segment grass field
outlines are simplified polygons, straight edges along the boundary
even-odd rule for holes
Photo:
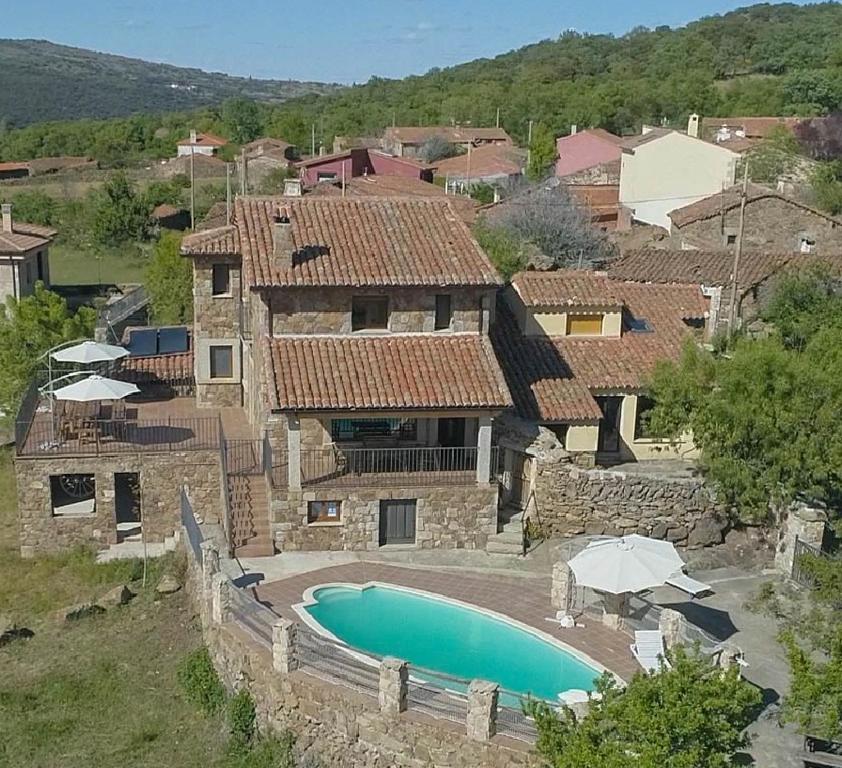
[[[133,243],[125,248],[102,248],[95,257],[91,251],[80,250],[68,245],[57,244],[50,248],[50,278],[53,285],[81,285],[143,283],[146,269],[150,259],[151,245],[138,246]]]
[[[0,765],[4,768],[158,768],[162,766],[184,768],[242,768],[259,764],[226,754],[226,728],[222,716],[204,717],[186,699],[176,680],[176,669],[183,656],[201,644],[199,627],[183,591],[164,599],[155,595],[153,588],[163,569],[178,570],[177,560],[153,561],[147,589],[134,580],[131,587],[138,594],[129,605],[67,625],[53,617],[55,609],[100,595],[111,586],[132,581],[141,573],[138,560],[97,566],[89,553],[78,552],[54,557],[22,560],[17,556],[13,480],[9,451],[0,453],[0,498],[5,499],[0,515],[0,612],[34,631],[32,639],[14,641],[0,650]]]

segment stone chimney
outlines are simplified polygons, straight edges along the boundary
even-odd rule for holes
[[[572,124],[570,130],[570,135],[572,136],[577,134],[578,132],[578,125],[576,124]]]
[[[300,179],[286,179],[284,182],[283,197],[302,197],[302,185]]]
[[[194,145],[197,143],[197,133],[195,129],[194,129],[190,131],[190,143]]]
[[[9,203],[4,203],[1,208],[2,212],[2,231],[8,233],[12,233],[13,229],[12,214],[12,205]]]
[[[694,113],[689,116],[687,132],[687,135],[695,138],[699,138],[700,118],[698,114]]]
[[[292,266],[292,259],[294,250],[292,238],[290,218],[287,211],[283,209],[278,209],[274,215],[273,224],[273,255],[277,265],[281,268],[288,268]]]

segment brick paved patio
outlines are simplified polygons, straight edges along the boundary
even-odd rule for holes
[[[504,615],[545,632],[587,655],[623,679],[628,681],[639,668],[629,649],[631,639],[627,634],[608,629],[590,615],[580,619],[585,626],[572,629],[561,629],[544,619],[555,614],[550,602],[550,578],[522,578],[449,570],[408,568],[368,562],[359,562],[327,568],[260,585],[256,589],[258,597],[279,615],[294,620],[300,620],[291,606],[300,602],[305,589],[329,582],[363,583],[376,581],[420,589],[469,603]]]

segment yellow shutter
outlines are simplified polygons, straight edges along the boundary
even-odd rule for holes
[[[582,335],[602,335],[603,319],[603,315],[568,315],[567,320],[567,335],[573,336]]]

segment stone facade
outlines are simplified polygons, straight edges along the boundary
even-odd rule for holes
[[[772,250],[782,253],[799,252],[800,236],[805,235],[815,241],[814,254],[835,253],[842,247],[842,226],[837,225],[833,220],[781,198],[770,197],[748,202],[746,209],[743,246],[745,250]],[[729,234],[733,239],[739,231],[739,207],[725,212],[724,216],[716,216],[687,224],[681,227],[672,226],[672,237],[678,243],[705,250],[719,250],[736,246],[727,244]]]
[[[433,332],[435,319],[435,297],[438,293],[451,295],[452,322],[450,330],[454,332],[479,332],[481,322],[481,302],[484,297],[488,306],[493,307],[494,290],[463,288],[452,290],[432,287],[420,288],[348,288],[288,289],[272,291],[270,299],[272,331],[273,335],[294,334],[351,334],[351,319],[352,299],[357,296],[389,296],[389,330],[397,333],[420,332]]]
[[[137,454],[118,456],[83,457],[17,458],[15,462],[19,517],[19,536],[21,555],[27,558],[39,553],[57,552],[79,546],[108,546],[117,542],[114,473],[139,473],[142,517],[145,537],[148,542],[162,542],[180,527],[181,485],[186,486],[194,508],[208,511],[220,509],[221,491],[221,474],[218,451],[175,452],[164,454]],[[95,510],[91,515],[53,516],[50,476],[62,474],[93,474],[95,478]]]
[[[701,479],[579,468],[566,459],[536,463],[533,484],[533,502],[528,511],[548,536],[570,537],[581,535],[622,535],[634,533],[670,541],[678,545],[696,548],[721,543],[729,520],[727,512],[716,500],[711,490]]]
[[[305,550],[345,550],[364,551],[379,549],[380,501],[390,499],[417,499],[415,548],[424,549],[483,549],[489,537],[497,532],[497,489],[495,484],[462,486],[338,489],[305,490],[301,492],[274,489],[271,508],[272,527],[278,551]],[[307,524],[308,501],[341,500],[341,520],[337,523]]]

